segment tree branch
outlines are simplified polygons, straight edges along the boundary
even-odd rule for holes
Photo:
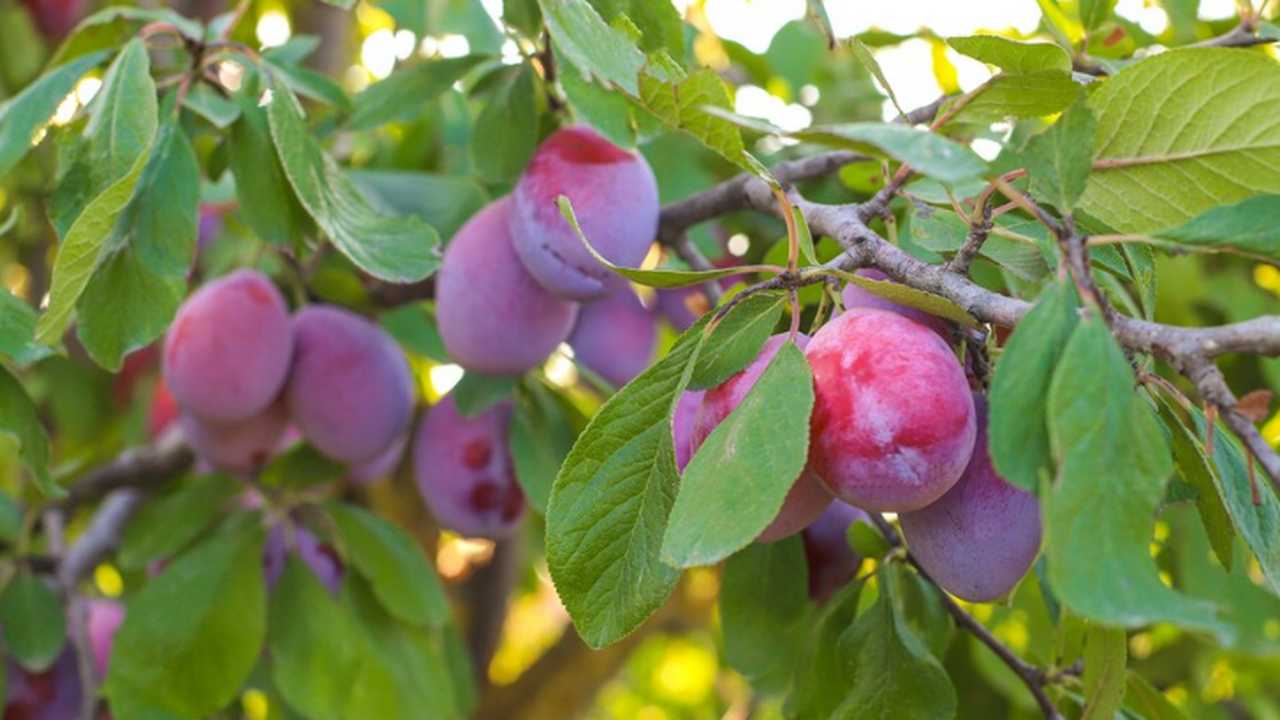
[[[77,507],[97,501],[117,489],[151,486],[170,479],[185,471],[193,463],[194,457],[183,441],[179,432],[166,433],[154,446],[145,446],[129,449],[110,462],[86,474],[68,488],[68,495],[55,503],[54,507],[64,513],[68,513]]]

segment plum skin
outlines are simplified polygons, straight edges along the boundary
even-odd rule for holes
[[[518,529],[526,511],[526,499],[516,479],[508,442],[513,409],[510,402],[500,403],[471,418],[463,417],[458,411],[452,395],[447,395],[428,410],[418,429],[412,448],[414,473],[421,495],[440,525],[463,536],[499,540],[512,536]]]
[[[1042,532],[1040,505],[1035,495],[1009,483],[996,472],[990,459],[987,438],[987,402],[980,396],[975,396],[978,429],[973,456],[960,480],[945,494],[929,506],[899,517],[904,537],[915,559],[937,584],[955,596],[970,602],[988,602],[1004,596],[1013,589],[1033,564],[1040,548]]]
[[[493,375],[514,375],[523,373],[541,364],[570,335],[578,310],[575,304],[552,296],[527,271],[514,250],[508,223],[514,202],[508,197],[493,202],[470,219],[457,233],[447,247],[436,281],[437,321],[442,340],[451,358],[464,368]]]
[[[711,433],[743,401],[779,350],[789,338],[781,333],[770,338],[758,356],[747,367],[719,385],[706,391],[694,420],[691,435],[691,450],[696,453]],[[786,497],[778,514],[756,539],[761,542],[775,542],[800,532],[822,514],[834,499],[811,469],[811,465],[807,465],[794,482]],[[797,346],[803,350],[810,340],[801,333],[796,340]]]
[[[180,414],[178,421],[186,442],[197,456],[215,469],[238,475],[248,475],[261,470],[278,450],[289,426],[290,419],[285,403],[277,401],[257,415],[238,422],[225,424],[205,422],[190,414]]]
[[[596,299],[625,286],[625,281],[595,260],[560,211],[556,201],[561,194],[569,198],[584,235],[601,255],[618,266],[639,267],[656,237],[660,210],[657,182],[652,170],[642,155],[617,147],[588,127],[580,126],[561,129],[543,142],[513,191],[514,207],[510,220],[515,251],[532,276],[553,295],[579,302]]]
[[[624,386],[642,372],[652,360],[656,349],[657,331],[654,318],[629,288],[623,289],[605,298],[582,306],[579,312],[576,326],[567,340],[577,360],[616,387]]]
[[[21,667],[12,659],[7,659],[7,692],[2,716],[3,720],[62,720],[77,717],[80,711],[82,693],[81,678],[74,650],[69,642],[63,651],[49,668],[42,672],[32,673]]]
[[[274,589],[283,573],[289,554],[296,554],[331,594],[337,596],[345,569],[343,564],[331,546],[323,542],[310,531],[300,526],[293,527],[294,548],[289,548],[284,527],[277,525],[271,529],[266,538],[263,551],[264,576],[269,589]]]
[[[802,537],[808,568],[809,597],[815,602],[822,603],[854,578],[862,562],[862,557],[849,545],[847,533],[850,527],[857,522],[870,523],[869,515],[861,510],[838,500],[833,502],[813,523],[803,530]]]
[[[673,437],[677,467],[679,471],[683,472],[694,452],[692,436],[694,423],[706,391],[685,391],[676,405],[673,416],[672,427]]]
[[[86,626],[96,669],[100,678],[106,676],[115,635],[124,620],[126,610],[122,604],[109,600],[92,600],[87,603],[87,611]]]
[[[165,384],[182,410],[209,421],[231,422],[245,419],[262,411],[277,397],[289,373],[293,347],[288,311],[283,298],[268,278],[254,271],[241,270],[207,284],[187,299],[179,310],[164,343],[162,370]]]
[[[958,482],[972,454],[976,427],[974,406],[965,373],[945,342],[928,328],[911,319],[887,311],[861,308],[846,312],[823,327],[805,350],[814,376],[815,406],[811,421],[810,461],[813,468],[836,497],[870,512],[907,512],[927,506]]]
[[[307,440],[318,452],[338,462],[359,463],[375,458],[386,450],[406,428],[411,418],[414,393],[413,379],[407,361],[396,343],[379,326],[354,313],[334,306],[312,305],[299,311],[294,319],[295,358],[285,392],[290,414]]]

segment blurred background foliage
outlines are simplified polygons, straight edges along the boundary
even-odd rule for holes
[[[231,38],[284,61],[305,57],[291,82],[321,119],[316,130],[374,202],[390,213],[420,215],[447,237],[489,199],[506,194],[541,137],[566,120],[562,98],[532,64],[540,45],[535,3],[518,0],[360,0],[350,13],[318,1],[255,0]],[[781,698],[757,692],[723,661],[716,604],[718,577],[713,571],[694,571],[681,583],[677,601],[636,636],[596,656],[575,643],[540,554],[541,520],[531,516],[518,559],[523,568],[487,675],[499,693],[536,669],[539,659],[558,652],[557,683],[600,687],[584,707],[591,720],[769,720],[782,717]],[[684,21],[677,35],[661,40],[698,66],[711,66],[735,87],[735,110],[793,130],[812,124],[890,118],[896,113],[861,64],[843,46],[831,47],[801,0],[675,0]],[[1253,584],[1222,573],[1189,507],[1164,512],[1151,549],[1163,568],[1194,596],[1231,599],[1232,640],[1222,645],[1167,626],[1129,634],[1130,667],[1185,713],[1197,718],[1280,718],[1280,601],[1261,588],[1256,561],[1245,569]],[[838,37],[856,35],[873,49],[906,109],[985,81],[988,70],[945,46],[940,37],[984,31],[1020,38],[1078,34],[1079,24],[1053,25],[1032,0],[866,2],[830,0],[825,5]],[[73,347],[68,355],[43,358],[27,378],[55,443],[56,475],[68,478],[146,440],[155,352],[135,352],[117,376],[102,370]],[[1280,269],[1232,256],[1160,256],[1158,320],[1176,325],[1217,325],[1275,312],[1280,305]],[[55,245],[46,214],[60,147],[45,141],[0,186],[0,284],[35,306],[45,296]],[[218,125],[219,97],[191,98],[202,111],[183,117],[203,167],[200,275],[218,275],[233,266],[279,264],[234,210],[235,191],[219,178],[228,161]],[[1123,0],[1114,23],[1125,31],[1115,56],[1222,35],[1236,24],[1236,6],[1229,0]],[[358,491],[377,510],[415,529],[447,582],[459,585],[499,560],[493,544],[435,532],[405,476]],[[967,635],[956,634],[946,662],[960,696],[961,718],[1036,717],[1038,713],[1015,678]],[[690,138],[642,129],[641,149],[655,168],[664,203],[687,196],[735,174],[737,170]],[[18,92],[40,73],[57,48],[21,1],[0,0],[0,101]],[[1053,627],[1035,581],[1028,581],[1008,605],[970,608],[1007,645],[1035,663],[1069,640]],[[697,229],[693,240],[713,260],[758,259],[781,252],[782,225],[753,213],[739,213]],[[412,310],[388,313],[382,321],[410,350],[423,397],[434,402],[458,382],[461,374]],[[421,97],[391,117],[361,115],[360,93],[402,69],[444,58],[459,63],[455,82],[405,88]],[[375,301],[343,258],[324,256],[312,290],[325,299],[368,309]],[[805,189],[814,200],[867,198],[883,182],[879,165],[867,162]],[[547,367],[545,377],[579,410],[568,417],[580,429],[600,398],[579,384],[574,366],[562,360]],[[1233,386],[1280,388],[1280,362],[1241,357],[1227,367]],[[100,69],[83,79],[59,109],[53,125],[69,123],[102,85]],[[1000,125],[973,146],[991,159],[1039,124]],[[0,485],[19,498],[25,491],[13,443],[0,436]],[[262,692],[248,691],[242,701],[243,716],[254,719],[286,717],[284,707]],[[132,580],[109,564],[95,573],[97,590],[108,597],[127,592]],[[171,7],[184,15],[209,19],[230,8],[221,0],[182,0]],[[751,148],[769,164],[796,156],[801,149],[762,137]],[[605,99],[567,77],[564,90],[579,111]],[[975,276],[996,287],[1005,281],[994,266],[982,265]],[[623,0],[593,0],[605,15],[629,5]],[[1280,444],[1280,415],[1265,425],[1268,438]],[[1264,22],[1261,34],[1280,37],[1280,29]],[[904,226],[895,235],[909,247],[912,234]],[[1070,16],[1075,3],[1055,3]]]

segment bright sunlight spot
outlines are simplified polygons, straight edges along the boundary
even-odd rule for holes
[[[291,37],[291,26],[288,17],[283,13],[277,10],[268,10],[260,17],[256,29],[256,35],[262,48],[270,48],[285,44]]]
[[[567,344],[561,344],[557,350],[547,361],[544,366],[544,371],[549,381],[560,387],[567,388],[575,386],[578,381],[578,371],[572,360],[573,352]]]
[[[382,29],[374,32],[365,39],[361,47],[361,62],[371,75],[377,79],[382,79],[388,76],[394,68],[397,57],[397,45],[395,36],[390,30]]]
[[[738,89],[735,99],[735,111],[740,115],[762,118],[785,131],[794,132],[808,127],[812,121],[812,114],[806,107],[795,103],[789,104],[760,87],[752,85],[743,85]]]
[[[245,715],[248,720],[267,720],[270,716],[270,704],[267,695],[261,690],[252,689],[246,691],[242,696],[241,701]]]
[[[94,570],[94,582],[99,591],[107,597],[112,598],[120,597],[124,588],[123,579],[114,566],[107,564],[100,564]]]
[[[441,56],[445,58],[454,58],[466,56],[470,51],[470,47],[469,42],[465,36],[461,35],[452,34],[443,36],[439,40],[439,51]]]
[[[96,95],[102,86],[102,82],[99,78],[93,77],[84,77],[77,85],[75,89],[75,96],[81,105],[87,105]]]
[[[429,371],[429,377],[433,389],[442,397],[454,388],[462,378],[464,373],[463,369],[455,364],[443,364],[432,367]]]
[[[739,233],[730,237],[727,244],[727,248],[730,254],[736,257],[741,257],[746,254],[750,247],[750,240],[746,235]]]
[[[767,50],[774,35],[787,22],[802,17],[805,10],[805,0],[706,0],[705,14],[713,30],[723,38],[736,41],[757,53]],[[863,6],[865,4],[849,2],[844,4]]]

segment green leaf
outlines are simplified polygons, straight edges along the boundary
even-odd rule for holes
[[[0,541],[12,544],[16,543],[21,534],[23,519],[22,510],[12,497],[0,491]],[[0,682],[0,688],[4,684]]]
[[[693,373],[688,383],[688,390],[698,390],[716,386],[744,368],[757,357],[766,341],[772,335],[785,299],[783,295],[774,293],[759,293],[744,300],[714,328],[699,354]]]
[[[791,210],[797,231],[797,241],[799,246],[800,258],[810,265],[815,266],[820,263],[817,257],[811,230],[800,207],[792,205]]]
[[[380,324],[393,338],[396,342],[411,352],[441,364],[450,362],[437,328],[424,303],[410,303],[382,314]]]
[[[675,58],[684,56],[684,35],[683,22],[678,10],[670,3],[655,3],[648,0],[589,0],[605,22],[612,23],[622,14],[642,33],[639,42],[640,48],[647,53],[665,51]]]
[[[633,148],[636,144],[636,104],[625,95],[599,83],[591,83],[585,80],[573,64],[562,64],[559,68],[559,82],[570,105],[585,121],[613,143],[625,148]]]
[[[4,178],[22,159],[32,147],[32,142],[38,132],[51,118],[58,106],[75,87],[83,76],[107,57],[107,51],[100,51],[73,60],[44,74],[26,87],[18,94],[0,105],[0,178]]]
[[[783,663],[789,668],[801,644],[798,631],[803,630],[808,608],[808,581],[804,545],[798,535],[773,543],[753,543],[727,560],[722,576],[719,601],[725,658],[730,667],[749,678],[760,678]]]
[[[159,131],[151,156],[128,207],[120,214],[98,267],[77,304],[80,338],[91,357],[109,371],[119,371],[125,354],[151,344],[166,331],[185,295],[186,281],[196,244],[198,229],[200,168],[189,139],[170,118],[165,120]]]
[[[273,62],[272,54],[268,52],[263,55],[263,67],[269,70],[297,94],[342,110],[351,107],[351,101],[341,86],[323,74],[310,69],[281,62]]]
[[[459,414],[467,418],[475,417],[497,404],[511,398],[515,392],[520,380],[520,376],[491,376],[468,370],[452,391],[457,409]]]
[[[803,354],[793,343],[785,342],[741,403],[712,432],[684,470],[677,497],[669,517],[662,546],[662,561],[679,568],[714,564],[746,546],[775,519],[786,497],[807,463],[809,438],[808,423],[814,400],[812,376]]]
[[[236,95],[240,108],[240,117],[231,129],[229,140],[229,166],[235,178],[236,195],[241,217],[251,230],[268,243],[288,247],[300,247],[309,223],[306,214],[296,197],[278,157],[269,126],[267,111],[247,95]]]
[[[1127,689],[1125,695],[1125,707],[1139,713],[1141,717],[1147,720],[1189,720],[1189,716],[1171,702],[1147,680],[1135,671],[1128,671],[1127,676]]]
[[[1215,448],[1212,461],[1217,471],[1213,476],[1217,484],[1217,490],[1238,532],[1255,556],[1263,575],[1273,590],[1280,594],[1280,501],[1272,484],[1260,478],[1256,482],[1260,503],[1255,505],[1246,455],[1233,435],[1222,424],[1215,428]],[[1204,416],[1197,410],[1192,410],[1198,436],[1203,436],[1206,428]]]
[[[81,138],[68,138],[71,151],[60,157],[57,184],[50,203],[50,219],[65,245],[70,229],[83,212],[96,198],[129,174],[141,159],[145,159],[153,144],[159,123],[155,84],[150,75],[150,60],[141,40],[134,40],[127,45],[107,70],[101,88],[87,107],[88,118]]]
[[[576,66],[586,80],[594,79],[614,85],[634,98],[640,95],[638,78],[646,60],[625,28],[608,25],[586,0],[539,0],[547,28],[564,59]]]
[[[834,46],[836,39],[836,35],[825,7],[824,0],[807,0],[806,3],[808,11],[808,15],[814,19],[818,24],[827,38],[830,45]],[[893,104],[897,105],[896,99]]]
[[[1023,154],[1024,163],[1030,175],[1032,193],[1064,212],[1070,212],[1083,193],[1091,170],[1093,140],[1098,122],[1084,102],[1077,102],[1046,131],[1031,137]]]
[[[351,10],[355,5],[355,0],[322,0],[326,3],[347,10]]]
[[[0,432],[15,439],[19,445],[19,457],[22,463],[33,475],[37,486],[46,496],[54,498],[65,496],[65,490],[55,484],[48,474],[49,452],[49,440],[36,408],[22,384],[4,366],[0,364]]]
[[[1074,287],[1067,282],[1047,287],[1031,311],[1019,324],[1009,339],[997,365],[990,390],[989,447],[993,464],[1003,478],[1022,489],[1034,492],[1039,490],[1042,478],[1052,477],[1055,465],[1051,450],[1048,418],[1049,388],[1057,367],[1079,321],[1077,310],[1078,300]]]
[[[502,20],[508,25],[524,32],[527,36],[534,37],[542,30],[542,19],[540,9],[536,0],[503,0]]]
[[[1088,701],[1081,716],[1081,720],[1112,720],[1123,705],[1126,683],[1127,639],[1124,630],[1094,623],[1090,625],[1085,643],[1083,683]]]
[[[219,518],[227,503],[244,489],[240,482],[227,476],[214,474],[200,477],[168,496],[149,502],[125,529],[117,560],[124,569],[142,569],[154,562],[168,559],[176,556],[211,527]]]
[[[95,97],[83,141],[78,147],[72,164],[64,169],[54,201],[54,222],[63,231],[62,244],[55,262],[47,311],[37,324],[37,336],[43,343],[58,339],[69,324],[73,308],[90,280],[102,247],[120,214],[131,200],[154,145],[158,124],[158,110],[148,57],[141,40],[133,40],[107,70],[100,93]]]
[[[840,653],[847,667],[852,667],[851,690],[832,716],[832,720],[879,720],[883,718],[915,718],[921,720],[948,720],[954,716],[957,704],[954,687],[939,661],[902,618],[898,606],[898,598],[902,591],[903,571],[900,565],[890,564],[881,571],[880,595],[875,605],[860,617],[840,640]]]
[[[910,126],[875,123],[852,123],[841,125],[816,127],[794,134],[801,140],[833,145],[883,154],[911,167],[918,172],[942,182],[954,183],[984,176],[991,172],[988,164],[968,148],[940,135]]]
[[[326,503],[324,507],[336,526],[343,543],[344,557],[371,584],[373,591],[388,611],[405,622],[418,626],[440,626],[449,620],[449,605],[434,569],[428,565],[420,548],[399,528],[363,509],[338,503]]]
[[[304,121],[301,109],[291,92],[278,85],[268,109],[269,124],[279,159],[300,203],[341,252],[369,274],[389,282],[411,282],[423,279],[437,270],[440,264],[439,237],[434,229],[415,218],[391,218],[379,215],[353,182],[330,156],[324,152]]]
[[[334,599],[302,560],[290,555],[278,583],[273,590],[269,610],[269,631],[267,643],[275,685],[288,704],[307,717],[317,720],[336,720],[351,688],[335,679],[349,677],[355,673],[356,652],[348,617],[343,613]]]
[[[426,630],[401,624],[379,604],[376,597],[359,577],[349,575],[344,580],[342,591],[343,614],[352,621],[356,652],[355,671],[345,688],[346,700],[340,716],[346,720],[385,720],[389,718],[412,718],[424,720],[460,720],[464,717],[472,680],[458,675],[456,658],[465,659],[465,651],[455,642],[450,644],[450,631]]]
[[[1080,0],[1080,11],[1081,21],[1085,28],[1091,30],[1099,28],[1111,18],[1117,4],[1119,0]]]
[[[883,73],[882,69],[871,50],[860,40],[856,36],[848,40],[848,45],[856,58],[875,78],[899,113],[904,116],[908,113],[901,107],[892,87]]]
[[[577,435],[550,390],[540,382],[525,381],[516,396],[515,410],[510,431],[510,447],[516,478],[530,504],[544,516],[556,475],[572,447]]]
[[[1170,434],[1175,463],[1179,476],[1196,491],[1196,504],[1203,525],[1215,554],[1225,568],[1231,568],[1235,534],[1230,516],[1217,489],[1220,481],[1216,476],[1217,468],[1208,457],[1200,440],[1180,419],[1168,402],[1161,398],[1159,404],[1160,415]]]
[[[595,260],[610,270],[634,282],[650,287],[669,289],[692,286],[745,272],[741,267],[733,267],[702,271],[694,271],[663,269],[648,270],[615,265],[599,253],[592,245],[590,239],[585,236],[568,197],[560,194],[556,199],[562,215],[574,230],[585,247]]]
[[[0,354],[9,355],[15,362],[22,363],[34,362],[52,354],[52,349],[35,342],[35,332],[38,316],[36,311],[24,301],[10,294],[6,289],[0,288]]]
[[[727,87],[720,75],[710,68],[705,68],[687,76],[678,74],[673,77],[651,74],[658,71],[658,67],[650,66],[641,78],[639,99],[644,106],[670,128],[688,133],[733,164],[775,185],[775,181],[765,167],[747,151],[738,128],[725,114],[731,114],[733,107]]]
[[[1091,96],[1090,105],[1099,122],[1094,148],[1095,167],[1080,206],[1121,233],[1150,233],[1183,223],[1214,207],[1240,201],[1260,193],[1280,193],[1280,121],[1270,109],[1280,102],[1280,76],[1274,60],[1265,55],[1222,48],[1194,48],[1169,51],[1145,59],[1118,73]]]
[[[984,63],[995,66],[1010,74],[1026,74],[1053,70],[1069,73],[1073,66],[1068,52],[1056,44],[1040,42],[1025,43],[994,35],[977,35],[973,36],[947,38],[946,43],[960,53]]]
[[[1009,118],[1026,119],[1046,116],[1063,111],[1073,103],[1081,93],[1081,86],[1073,81],[1070,74],[1059,70],[1045,70],[1032,73],[1022,74],[1001,73],[974,91],[971,97],[951,120],[975,123],[986,123],[1003,121]]]
[[[1056,369],[1048,396],[1048,426],[1054,456],[1058,463],[1057,479],[1045,502],[1045,542],[1050,582],[1059,598],[1079,616],[1128,628],[1161,620],[1203,629],[1215,629],[1211,606],[1182,597],[1161,582],[1149,550],[1153,516],[1173,468],[1168,447],[1151,407],[1134,388],[1134,372],[1103,321],[1093,318],[1079,321]],[[1115,482],[1117,468],[1123,468],[1124,482]]]
[[[1234,204],[1215,207],[1176,227],[1154,233],[1155,237],[1191,249],[1234,252],[1273,262],[1280,262],[1280,195],[1264,194]]]
[[[875,295],[899,304],[905,305],[951,321],[965,327],[973,328],[979,326],[976,318],[946,298],[899,283],[886,280],[882,281],[869,279],[849,272],[836,270],[825,270],[822,272],[834,275]]]
[[[111,6],[94,13],[81,21],[71,35],[64,41],[49,66],[60,66],[88,54],[107,49],[113,50],[124,45],[137,35],[143,26],[154,23],[165,23],[178,29],[184,37],[195,40],[201,39],[201,27],[199,22],[185,17],[169,8],[144,8],[128,6]]]
[[[266,596],[262,566],[263,530],[256,514],[243,514],[228,522],[219,532],[179,557],[132,599],[124,622],[116,635],[105,690],[113,704],[118,701],[154,707],[182,717],[207,717],[220,711],[236,697],[260,656],[266,629]]]
[[[704,340],[705,318],[683,334],[668,354],[619,391],[603,405],[575,443],[555,481],[548,505],[546,547],[548,566],[557,591],[580,635],[589,646],[599,649],[628,635],[664,603],[679,578],[679,572],[661,562],[659,554],[666,523],[678,486],[671,421],[676,402],[686,386]]]
[[[369,130],[389,122],[408,121],[421,115],[429,106],[430,102],[447,91],[469,71],[489,59],[482,55],[470,55],[459,58],[437,59],[401,65],[385,79],[371,85],[356,96],[353,102],[353,111],[346,124],[350,130]]]
[[[234,101],[223,97],[209,85],[204,83],[196,83],[189,91],[185,99],[184,107],[204,118],[219,130],[225,130],[231,127],[239,118],[241,111],[240,106]]]
[[[435,228],[443,238],[451,238],[464,223],[486,205],[489,199],[484,189],[473,180],[412,171],[378,170],[362,170],[348,173],[373,204],[387,215],[414,215]]]
[[[323,456],[307,443],[299,442],[272,459],[262,471],[258,479],[262,486],[295,490],[304,490],[331,481],[341,479],[347,475],[348,467]]]
[[[790,716],[798,718],[829,718],[848,693],[852,674],[843,661],[840,652],[840,638],[855,623],[864,582],[855,581],[842,588],[822,609],[811,629],[808,641],[801,646],[802,651],[794,678],[795,690],[789,701]]]
[[[32,672],[41,672],[49,668],[62,652],[66,638],[66,622],[59,599],[52,589],[42,580],[29,572],[20,572],[11,579],[0,596],[0,616],[6,648],[23,667]]]
[[[473,137],[482,139],[471,144],[471,155],[477,171],[487,183],[512,182],[525,169],[538,146],[537,102],[534,81],[534,72],[530,66],[522,65],[509,75],[508,79],[488,99],[475,124]]]

